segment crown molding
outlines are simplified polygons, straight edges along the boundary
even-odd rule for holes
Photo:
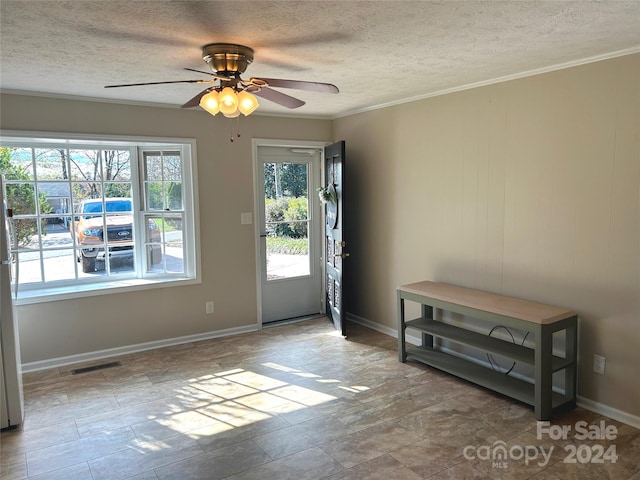
[[[491,85],[542,74],[602,61],[620,57],[640,53],[640,45],[617,51],[589,57],[521,72],[463,85],[431,92],[395,101],[359,109],[339,114],[332,117],[332,120],[389,107],[417,101],[467,90]]]

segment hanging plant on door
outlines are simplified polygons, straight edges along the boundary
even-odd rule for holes
[[[334,185],[330,185],[326,187],[320,187],[317,189],[320,201],[324,204],[329,203],[336,204],[336,193]]]

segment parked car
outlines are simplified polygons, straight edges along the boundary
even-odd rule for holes
[[[105,225],[107,230],[107,246],[109,258],[116,257],[133,257],[133,215],[132,200],[128,198],[108,198],[104,199],[91,199],[83,200],[79,205],[75,214],[72,229],[73,227],[80,250],[77,260],[82,263],[82,272],[87,273],[96,271],[96,260],[106,260],[104,245],[104,231]],[[148,220],[148,242],[158,243],[158,245],[150,245],[147,249],[149,265],[159,264],[162,257],[160,232],[158,226],[153,220]],[[107,213],[103,215],[103,204]]]

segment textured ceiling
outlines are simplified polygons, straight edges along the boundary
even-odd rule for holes
[[[3,91],[39,93],[180,106],[207,85],[179,84],[109,89],[103,85],[112,84],[207,78],[200,74],[184,71],[184,67],[206,70],[199,47],[212,42],[240,43],[255,48],[255,60],[242,77],[267,77],[335,83],[342,92],[337,95],[291,90],[280,90],[308,102],[298,110],[289,110],[262,99],[258,112],[331,117],[500,78],[640,50],[640,1],[631,1],[300,1],[110,1],[0,0],[0,86]]]

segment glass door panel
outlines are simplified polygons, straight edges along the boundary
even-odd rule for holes
[[[302,163],[275,162],[264,164],[265,219],[263,232],[266,232],[266,281],[273,281],[311,275],[311,261],[309,251],[309,229],[308,164]]]

